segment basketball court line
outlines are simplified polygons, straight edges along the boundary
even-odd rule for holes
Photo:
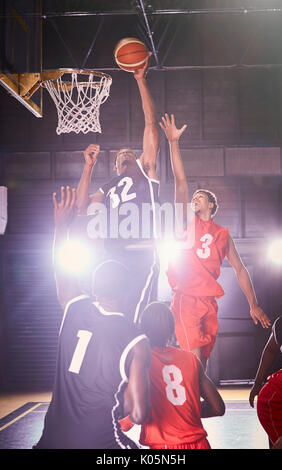
[[[39,402],[34,405],[26,411],[20,414],[15,418],[7,422],[7,423],[0,427],[0,432],[11,425],[17,421],[21,419],[25,416],[30,413],[43,404],[44,403]],[[1,426],[1,421],[5,420],[10,416],[14,414],[14,412],[0,420],[0,424]],[[14,411],[16,412],[20,410],[21,408],[17,410]]]
[[[226,408],[225,416],[203,419],[203,423],[204,427],[208,433],[208,438],[211,445],[212,449],[268,449],[268,443],[267,437],[258,420],[256,410],[250,407],[248,400],[225,400]],[[50,402],[40,402],[29,402],[17,409],[0,420],[0,449],[30,449],[33,445],[40,437],[43,429],[44,417]],[[126,434],[136,442],[138,442],[141,426],[136,425]]]

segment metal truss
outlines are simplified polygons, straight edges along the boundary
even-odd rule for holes
[[[105,16],[138,16],[138,21],[136,24],[137,33],[144,41],[152,52],[156,64],[149,69],[156,70],[203,69],[266,68],[282,67],[282,64],[261,64],[249,65],[243,63],[251,46],[252,42],[256,39],[256,35],[250,39],[248,44],[238,63],[223,65],[201,65],[165,66],[166,59],[182,26],[181,22],[174,22],[175,16],[212,15],[242,15],[257,14],[282,13],[282,8],[255,8],[247,7],[211,9],[185,9],[181,8],[171,9],[154,9],[148,0],[133,0],[131,3],[131,10],[94,11],[68,12],[45,12],[42,16],[43,19],[50,20],[68,54],[76,67],[84,67],[93,49],[102,28]],[[71,51],[68,47],[58,29],[54,21],[55,17],[78,17],[81,16],[97,16],[101,18],[86,55],[81,64],[76,64]],[[160,48],[166,38],[168,41],[164,54],[160,58]],[[119,70],[115,67],[113,68],[103,68],[103,70]],[[161,19],[166,18],[165,24]]]

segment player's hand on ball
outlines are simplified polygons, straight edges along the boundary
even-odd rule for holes
[[[147,71],[149,65],[149,61],[152,54],[151,52],[148,52],[148,55],[146,59],[143,67],[141,68],[140,68],[134,72],[134,76],[136,80],[139,80],[141,78],[146,77]]]

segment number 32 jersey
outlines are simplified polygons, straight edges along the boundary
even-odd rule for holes
[[[104,202],[107,208],[108,220],[107,219],[108,226],[107,231],[109,247],[120,246],[115,241],[119,240],[119,244],[123,240],[122,246],[144,240],[156,238],[157,231],[156,222],[156,203],[159,199],[159,182],[148,177],[145,172],[139,159],[137,159],[135,164],[122,174],[117,176],[100,188],[100,190],[104,195]]]
[[[201,422],[201,410],[199,386],[199,362],[195,354],[173,347],[159,348],[155,347],[152,352],[152,362],[150,370],[150,382],[151,416],[146,423],[142,425],[140,437],[140,443],[145,446],[170,445],[175,445],[194,442],[206,436],[207,434]]]

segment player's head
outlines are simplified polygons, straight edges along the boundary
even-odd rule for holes
[[[129,148],[125,148],[118,151],[116,155],[115,164],[115,168],[117,172],[118,175],[120,175],[136,161],[136,156],[133,150]]]
[[[164,347],[169,344],[172,340],[174,336],[174,327],[175,327],[173,315],[171,311],[167,305],[161,302],[152,302],[146,307],[141,316],[141,320],[140,322],[142,330],[145,333],[149,340],[152,348],[157,347]]]
[[[109,260],[102,263],[95,269],[92,280],[92,294],[96,297],[98,301],[120,301],[126,298],[130,283],[130,273],[128,269],[121,263],[117,261],[113,260]]]
[[[216,196],[214,193],[208,190],[203,189],[199,189],[193,194],[192,201],[191,201],[194,207],[195,214],[196,213],[202,213],[208,211],[210,211],[211,217],[213,217],[216,215],[218,208],[218,204]]]

